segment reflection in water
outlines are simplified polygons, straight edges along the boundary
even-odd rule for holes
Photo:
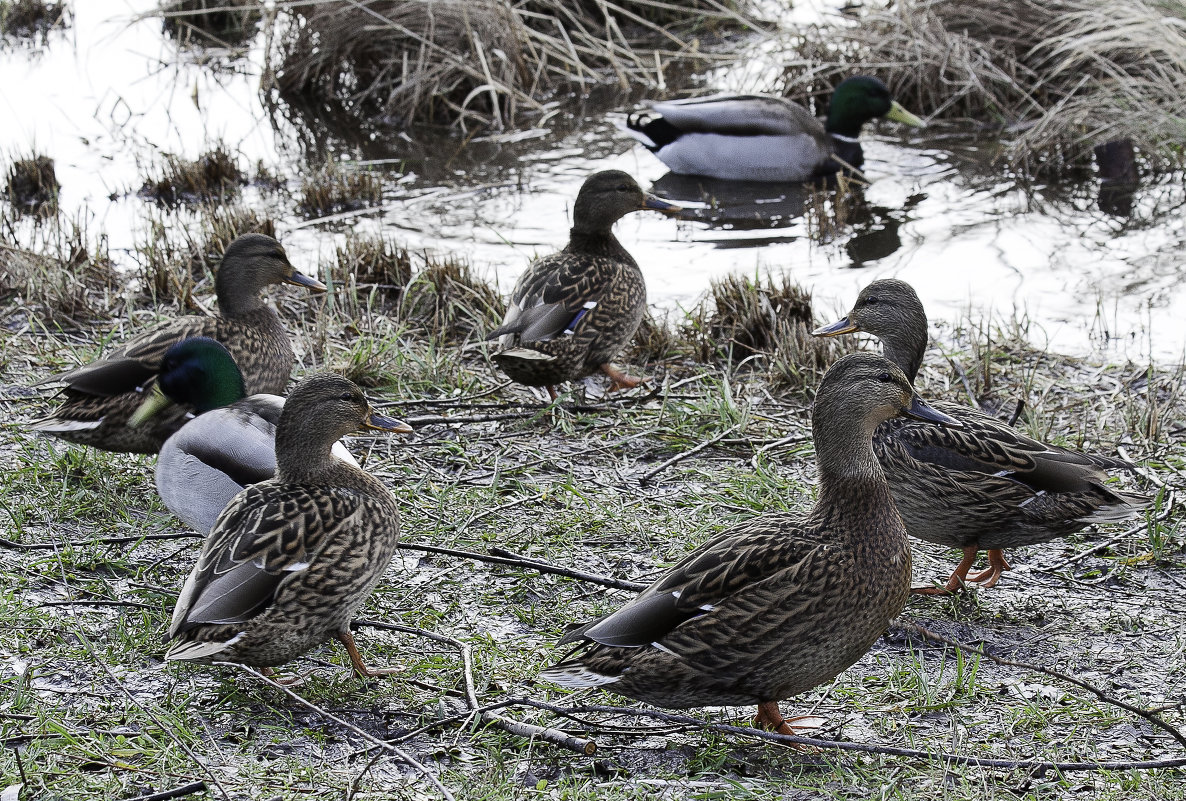
[[[807,197],[810,190],[805,184],[732,181],[685,175],[668,172],[652,184],[652,192],[686,206],[681,219],[703,222],[711,229],[756,230],[784,228],[790,227],[803,216]],[[690,204],[703,204],[699,208]]]

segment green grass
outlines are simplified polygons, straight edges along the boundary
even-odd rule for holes
[[[149,458],[92,452],[28,434],[21,423],[45,411],[52,399],[16,389],[33,378],[95,356],[106,325],[65,334],[0,333],[7,418],[0,426],[0,513],[6,538],[34,548],[0,548],[0,772],[26,784],[19,798],[128,798],[200,780],[234,798],[420,799],[440,794],[399,759],[277,689],[236,668],[164,665],[162,640],[176,592],[196,555],[197,539],[155,539],[182,529],[156,500]],[[282,294],[281,308],[306,356],[302,370],[334,368],[354,374],[389,414],[421,420],[412,438],[353,437],[350,449],[401,498],[404,540],[480,552],[492,546],[592,572],[644,581],[732,523],[764,510],[809,508],[815,474],[804,399],[761,392],[767,373],[684,362],[633,366],[666,381],[668,389],[642,405],[594,402],[594,412],[547,408],[525,389],[506,385],[477,349],[446,345],[424,333],[430,318],[391,320],[357,296],[326,302]],[[592,759],[472,722],[446,725],[400,739],[451,714],[463,674],[455,647],[410,634],[363,627],[357,638],[368,663],[403,668],[399,678],[362,682],[350,676],[342,650],[327,645],[285,669],[308,677],[295,690],[302,698],[381,740],[395,740],[460,799],[593,799],[794,797],[849,798],[858,787],[888,798],[1186,798],[1180,776],[1167,771],[1082,774],[962,767],[875,754],[803,754],[738,736],[606,713],[583,713],[576,722],[525,706],[501,711],[507,717],[592,737],[600,749]],[[1152,521],[1103,551],[1068,564],[1066,559],[1125,530],[1124,524],[1009,553],[1016,567],[994,590],[951,599],[912,599],[903,616],[957,640],[987,644],[989,650],[1080,676],[1131,702],[1165,709],[1167,720],[1183,723],[1184,661],[1181,512],[1168,490],[1151,511]],[[824,737],[1005,759],[1075,760],[1151,758],[1179,752],[1141,720],[1042,674],[892,635],[834,682],[784,704],[784,710],[826,717]],[[402,549],[360,616],[454,637],[472,649],[474,687],[482,704],[523,696],[562,705],[634,703],[603,692],[572,696],[534,680],[560,653],[552,647],[568,624],[611,610],[630,595],[559,576]],[[944,342],[945,354],[963,366],[975,395],[1011,411],[1011,397],[1027,398],[1026,428],[1103,449],[1124,438],[1176,492],[1185,455],[1178,439],[1149,435],[1139,396],[1101,418],[1098,395],[1075,387],[1086,366],[1024,346],[1021,336],[969,326]],[[946,358],[932,352],[923,371],[923,394],[967,401],[966,389]],[[916,542],[915,582],[947,575],[957,554]],[[1178,393],[1167,392],[1154,412],[1163,432],[1184,412]],[[751,709],[709,709],[692,713],[708,722],[746,725]],[[639,482],[663,462],[717,436],[717,443]],[[1101,373],[1123,383],[1139,370],[1115,364]],[[1170,387],[1174,376],[1153,371],[1154,384]]]

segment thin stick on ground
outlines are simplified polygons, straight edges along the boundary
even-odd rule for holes
[[[455,801],[453,794],[421,763],[401,749],[377,738],[363,730],[300,696],[291,689],[248,666],[233,662],[216,661],[211,664],[240,669],[261,681],[284,693],[308,709],[354,733],[368,742],[393,754],[418,772],[435,787],[449,801]]]
[[[196,781],[170,790],[138,796],[125,801],[171,801],[175,799],[193,795],[206,790],[208,785],[203,781]]]
[[[685,715],[648,709],[602,705],[585,705],[574,707],[565,707],[525,698],[508,699],[508,705],[520,705],[544,710],[565,717],[594,713],[644,717],[689,727],[693,729],[726,733],[787,745],[805,745],[821,749],[880,754],[969,766],[1044,771],[1048,770],[1093,772],[1119,770],[1147,770],[1186,767],[1186,757],[1152,760],[1094,762],[1051,762],[1039,760],[1014,760],[972,757],[958,754],[822,739],[780,734],[756,728],[713,723]]]
[[[991,654],[983,649],[957,642],[913,623],[896,623],[896,627],[907,633],[914,633],[926,639],[948,645],[964,652],[982,657],[999,664],[1029,670],[1053,677],[1088,691],[1104,702],[1121,708],[1145,720],[1167,733],[1182,746],[1186,748],[1186,737],[1176,728],[1167,723],[1156,714],[1127,703],[1111,696],[1082,679],[1048,668]]]
[[[560,730],[512,720],[483,710],[477,698],[472,671],[472,654],[469,645],[454,638],[412,627],[366,620],[356,620],[351,622],[351,629],[367,627],[400,632],[422,637],[451,645],[460,652],[462,659],[465,701],[468,706],[467,716],[476,715],[483,721],[509,733],[529,739],[539,739],[584,755],[592,755],[597,749],[595,741],[574,736]]]
[[[404,550],[413,550],[459,557],[472,560],[530,569],[538,572],[563,576],[616,589],[631,591],[638,591],[645,588],[646,584],[594,574],[553,564],[492,547],[490,555],[469,551],[419,543],[400,542],[397,547]]]
[[[647,484],[657,475],[669,467],[695,455],[722,440],[745,424],[737,423],[712,438],[702,442],[690,449],[672,457],[643,475],[639,480],[640,485]]]

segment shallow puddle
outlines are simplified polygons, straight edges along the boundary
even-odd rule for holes
[[[506,291],[531,258],[564,244],[572,201],[583,178],[596,169],[623,168],[658,193],[686,202],[715,198],[713,209],[692,207],[679,222],[646,212],[622,220],[617,235],[645,268],[652,303],[664,310],[689,305],[715,276],[783,270],[816,293],[821,317],[846,310],[861,286],[878,277],[897,276],[913,282],[934,321],[1019,316],[1029,321],[1029,338],[1057,350],[1115,358],[1181,361],[1186,324],[1186,297],[1178,256],[1186,239],[1182,177],[1147,178],[1123,215],[1124,200],[1100,199],[1098,181],[1088,174],[1078,183],[1026,185],[1007,176],[991,159],[997,145],[941,124],[919,135],[888,125],[867,130],[865,211],[829,242],[816,241],[804,213],[804,189],[796,186],[707,186],[669,174],[658,160],[618,131],[604,112],[549,122],[546,129],[463,141],[459,136],[398,137],[347,145],[268,112],[258,90],[264,59],[261,41],[243,58],[199,64],[203,50],[178,50],[155,17],[135,21],[136,14],[153,10],[154,0],[123,3],[77,3],[73,25],[39,50],[9,45],[0,54],[0,70],[10,77],[0,96],[0,110],[10,121],[0,128],[0,152],[9,158],[35,150],[56,159],[63,214],[88,221],[90,235],[107,234],[116,263],[132,269],[134,252],[154,219],[185,226],[187,215],[169,215],[135,193],[164,151],[193,158],[221,140],[252,171],[258,161],[287,179],[287,192],[271,194],[248,186],[243,201],[275,217],[295,263],[309,266],[331,258],[346,229],[383,230],[411,248],[463,256]],[[351,160],[368,162],[385,176],[383,207],[325,222],[306,223],[294,211],[301,175],[317,157],[306,150],[311,141]]]

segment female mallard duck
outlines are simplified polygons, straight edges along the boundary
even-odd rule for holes
[[[610,364],[638,329],[645,309],[647,289],[639,266],[611,232],[613,224],[627,213],[644,209],[674,212],[679,208],[643,192],[634,179],[620,170],[607,170],[588,177],[577,196],[569,242],[563,250],[533,262],[515,284],[504,321],[486,339],[501,338],[502,349],[492,357],[512,380],[530,386],[546,386],[553,400],[557,397],[556,384],[588,376],[599,369],[611,378],[611,391],[641,383]]]
[[[175,403],[197,414],[165,441],[156,459],[155,484],[164,503],[178,518],[201,533],[208,534],[221,511],[245,486],[272,478],[276,472],[275,433],[285,399],[272,393],[247,396],[243,376],[227,349],[218,341],[196,336],[173,345],[164,353],[154,385],[128,424],[134,428]],[[331,448],[335,456],[357,467],[357,462],[339,441]]]
[[[48,416],[31,424],[32,428],[72,442],[111,451],[154,453],[185,421],[184,410],[174,409],[157,416],[150,424],[129,428],[127,422],[143,398],[136,390],[155,375],[164,352],[177,341],[194,336],[207,336],[225,344],[245,375],[248,393],[282,393],[287,385],[295,357],[286,332],[277,314],[260,299],[260,291],[271,284],[288,283],[324,291],[322,283],[296,272],[279,242],[263,234],[246,234],[229,244],[215,278],[219,317],[187,316],[171,320],[130,340],[106,358],[39,383],[64,383],[65,402]]]
[[[640,141],[675,173],[741,181],[804,181],[839,170],[845,165],[860,169],[864,159],[859,139],[863,125],[878,116],[921,128],[925,123],[894,100],[884,82],[869,76],[855,76],[840,83],[833,92],[826,124],[822,125],[805,107],[780,97],[748,95],[721,95],[685,100],[654,103],[649,111],[629,115],[626,131]]]
[[[926,541],[963,550],[963,558],[944,587],[917,588],[916,592],[931,594],[952,593],[971,580],[991,588],[1009,566],[1002,549],[1044,542],[1079,531],[1090,523],[1125,519],[1147,505],[1147,499],[1118,492],[1106,486],[1105,468],[1131,468],[1125,461],[1044,444],[977,410],[954,403],[936,402],[934,406],[963,424],[959,430],[940,429],[895,419],[880,426],[874,436],[874,449],[888,477],[894,500],[910,535]],[[898,279],[877,280],[863,289],[848,316],[813,333],[820,337],[863,331],[880,339],[886,356],[900,367],[913,384],[928,342],[926,314],[912,286]],[[979,550],[988,550],[989,569],[969,578],[968,573]]]
[[[286,400],[276,432],[277,476],[242,490],[223,511],[206,540],[197,563],[181,590],[168,634],[172,642],[165,659],[196,662],[229,661],[268,669],[293,659],[332,637],[343,643],[359,676],[373,676],[392,671],[372,671],[363,664],[347,624],[389,566],[398,541],[398,506],[392,493],[377,479],[331,455],[332,445],[341,437],[363,427],[400,433],[412,431],[405,423],[375,414],[357,385],[337,375],[318,375],[301,381]]]
[[[955,423],[918,400],[904,374],[883,357],[857,353],[838,360],[821,381],[811,416],[819,470],[819,494],[809,515],[765,514],[727,530],[696,550],[623,608],[564,635],[561,644],[583,641],[578,653],[540,674],[566,687],[606,686],[624,695],[664,707],[759,704],[756,723],[790,734],[777,703],[832,679],[863,655],[905,605],[910,589],[910,551],[906,534],[869,440],[876,425],[900,414],[940,423]]]

